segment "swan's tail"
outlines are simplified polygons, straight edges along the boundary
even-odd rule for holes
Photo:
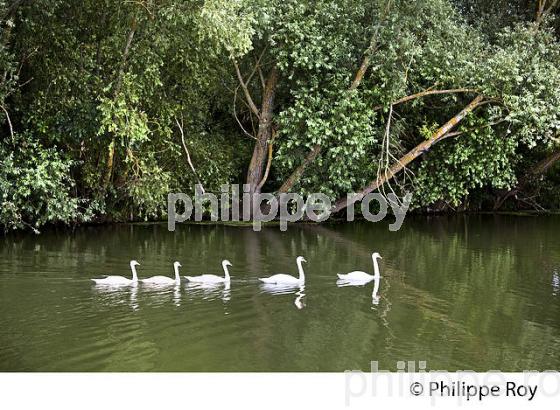
[[[338,278],[342,280],[345,280],[347,276],[348,275],[342,274],[337,274]]]
[[[268,278],[258,278],[258,280],[264,283],[274,283],[274,281],[272,281]]]
[[[183,276],[185,279],[192,282],[193,281],[193,277],[189,276]]]

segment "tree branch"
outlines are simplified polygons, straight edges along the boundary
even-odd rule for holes
[[[7,9],[3,19],[7,20],[14,16],[15,13],[19,7],[19,6],[23,4],[25,0],[15,0]]]
[[[560,148],[538,163],[534,168],[530,170],[528,174],[521,178],[516,186],[504,194],[499,197],[494,206],[494,211],[498,210],[502,207],[506,200],[522,191],[532,181],[537,177],[547,172],[549,168],[553,166],[556,162],[560,160]]]
[[[182,145],[186,155],[187,159],[187,161],[198,183],[202,189],[202,191],[204,195],[205,191],[198,175],[192,162],[190,154],[188,149],[186,145],[184,131],[182,122],[182,120],[180,124],[177,118],[175,118],[176,123],[179,129],[181,136]]]
[[[116,97],[120,91],[122,83],[122,78],[124,74],[124,71],[133,40],[137,27],[137,17],[133,16],[131,24],[131,28],[129,32],[124,50],[122,56],[121,62],[118,73],[116,86],[114,90],[114,96]]]
[[[365,51],[363,60],[358,70],[355,75],[353,80],[349,88],[350,91],[355,90],[360,84],[366,72],[370,65],[371,61],[371,57],[374,53],[377,48],[378,39],[379,25],[378,25],[371,39],[370,44],[367,50]],[[388,0],[382,16],[380,17],[380,21],[382,21],[388,13],[391,6],[392,0]]]
[[[257,187],[257,192],[261,190],[265,183],[268,178],[269,172],[270,170],[273,157],[273,142],[276,136],[276,132],[273,128],[272,135],[270,141],[268,141],[268,158],[266,167],[264,175]]]
[[[551,12],[554,7],[558,4],[558,0],[551,0],[550,3],[546,0],[538,0],[537,3],[537,7],[535,21],[537,29],[540,25],[545,15]],[[548,7],[547,5],[548,2]]]
[[[286,180],[279,189],[277,193],[287,193],[299,180],[303,174],[308,165],[319,155],[322,149],[320,145],[316,144],[309,153],[304,160],[292,173]]]
[[[508,121],[505,119],[500,119],[500,120],[487,124],[477,127],[461,131],[456,131],[447,133],[441,140],[446,139],[452,137],[458,136],[467,133],[481,129],[491,127],[502,123]],[[484,104],[481,103],[479,106]]]
[[[236,61],[234,59],[233,62],[238,79],[245,95],[246,100],[252,112],[260,119],[260,113],[251,96],[247,86],[242,76],[238,65]]]
[[[348,202],[348,198],[342,198],[337,201],[331,210],[333,214],[351,205],[384,184],[391,179],[411,162],[428,151],[432,146],[438,142],[454,127],[471,112],[483,102],[483,96],[479,95],[457,114],[448,121],[433,134],[429,139],[422,142],[402,157],[389,169],[384,172],[384,174],[378,177],[369,184],[363,188]]]
[[[12,144],[14,141],[14,133],[12,123],[8,112],[4,106],[5,105],[0,105],[0,108],[4,111],[8,123],[12,141]]]
[[[398,105],[415,99],[420,98],[431,95],[447,94],[456,93],[470,93],[479,92],[475,89],[467,88],[456,88],[458,89],[435,90],[429,89],[413,94],[403,97],[391,103],[392,106]],[[384,105],[378,105],[374,107],[374,112],[384,107]]]
[[[236,105],[237,97],[239,86],[235,89],[234,93],[233,108],[233,114],[235,119],[243,132],[249,137],[256,140],[256,137],[248,132],[243,126],[237,115]]]

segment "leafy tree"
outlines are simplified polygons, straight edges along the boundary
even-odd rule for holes
[[[560,58],[559,1],[500,0],[495,2],[472,0],[377,0],[365,3],[352,0],[272,0],[158,0],[119,1],[15,0],[0,2],[0,146],[3,168],[0,178],[2,204],[0,223],[8,229],[58,222],[159,219],[165,215],[165,195],[172,190],[191,192],[196,182],[213,192],[223,183],[248,183],[253,192],[324,192],[337,199],[334,211],[344,211],[348,191],[416,191],[414,206],[421,209],[491,209],[503,206],[558,208],[560,192],[554,189],[560,149]],[[538,201],[527,202],[524,192],[534,189]]]

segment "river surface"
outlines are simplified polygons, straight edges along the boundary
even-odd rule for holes
[[[243,226],[179,225],[173,234],[163,224],[142,224],[79,228],[74,231],[49,229],[40,234],[11,234],[0,238],[0,371],[321,371],[368,370],[375,360],[381,370],[397,371],[397,361],[425,361],[427,370],[560,370],[560,217],[462,216],[454,217],[408,217],[398,233],[389,232],[386,224],[365,222],[325,225],[290,225],[285,233],[276,226],[265,227],[260,233]],[[161,288],[142,286],[111,288],[95,286],[89,279],[109,274],[130,276],[129,259],[139,260],[138,276],[173,275],[172,262],[181,261],[183,275],[222,274],[221,259],[231,260],[232,286],[207,288],[185,286]],[[336,274],[358,269],[373,272],[371,252],[382,254],[379,301],[372,300],[372,284],[355,287],[337,287]],[[256,278],[280,272],[297,274],[295,257],[305,255],[306,284],[304,289],[271,289],[261,286]]]

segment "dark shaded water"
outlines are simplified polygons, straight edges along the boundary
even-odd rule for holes
[[[74,232],[48,230],[40,235],[10,235],[0,239],[0,371],[341,371],[349,369],[369,369],[370,361],[377,360],[383,369],[396,371],[397,360],[426,361],[428,369],[510,371],[560,369],[560,217],[507,217],[479,216],[448,218],[408,218],[399,232],[391,233],[384,224],[303,225],[291,226],[284,234],[275,226],[256,233],[248,227],[180,225],[175,233],[168,232],[165,225],[127,225],[81,228]],[[152,288],[143,286],[108,289],[94,287],[89,278],[110,274],[129,276],[128,260],[139,259],[139,276],[172,275],[172,261],[182,261],[182,274],[221,273],[221,258],[227,258],[233,263],[231,288]],[[359,269],[372,272],[371,254],[374,250],[382,253],[380,302],[372,305],[371,286],[338,288],[335,273]],[[306,288],[274,294],[259,285],[255,278],[279,272],[296,273],[295,256],[306,256]]]

